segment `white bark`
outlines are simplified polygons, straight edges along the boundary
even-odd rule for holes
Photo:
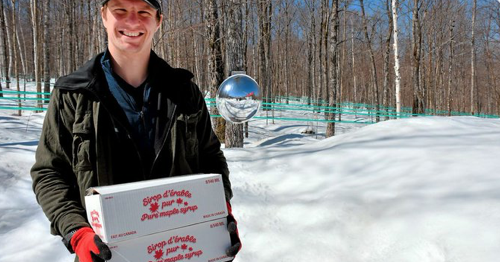
[[[41,88],[39,61],[39,56],[38,33],[38,19],[37,0],[30,0],[31,13],[32,17],[33,35],[33,51],[34,57],[33,61],[34,65],[34,69],[36,89],[39,93],[42,91]],[[40,108],[41,106],[42,108],[42,102],[40,99],[38,103]],[[41,98],[41,95],[37,95],[38,98]]]
[[[398,48],[398,43],[399,45],[398,38],[399,34],[398,27],[398,14],[397,10],[399,5],[398,0],[392,0],[392,4],[393,26],[393,33],[394,41],[393,45],[395,64],[394,62],[395,77],[395,81],[396,109],[397,117],[400,118],[401,108],[401,101],[400,84],[401,80],[400,69],[400,62]]]

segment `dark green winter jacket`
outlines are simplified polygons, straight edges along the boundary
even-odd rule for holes
[[[156,156],[152,167],[143,167],[141,158],[137,148],[137,142],[131,139],[128,123],[123,111],[109,91],[100,62],[102,53],[75,72],[58,80],[52,93],[36,155],[36,161],[31,171],[34,192],[40,205],[51,223],[51,234],[66,236],[71,230],[84,226],[89,226],[86,217],[84,199],[86,189],[90,187],[108,185],[181,175],[203,173],[215,173],[222,174],[227,201],[232,197],[226,160],[220,148],[220,144],[212,129],[209,114],[203,96],[191,79],[193,75],[186,70],[173,68],[152,52],[149,67],[149,78],[152,82],[151,99],[151,108],[155,108],[155,140],[154,147]]]

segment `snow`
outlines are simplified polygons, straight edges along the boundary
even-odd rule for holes
[[[372,125],[342,124],[337,127],[339,135],[324,140],[325,124],[310,124],[306,122],[280,121],[266,125],[266,120],[254,120],[250,122],[250,136],[243,149],[223,149],[229,164],[234,194],[233,213],[238,221],[243,247],[235,262],[300,261],[399,262],[474,261],[480,262],[497,261],[500,256],[500,157],[500,120],[469,117],[427,117],[387,121]],[[0,248],[0,261],[71,261],[74,257],[68,253],[58,237],[50,235],[48,222],[37,203],[31,188],[30,169],[32,165],[44,114],[28,113],[21,117],[11,115],[5,111],[0,111]],[[310,135],[300,133],[311,127],[319,134]]]

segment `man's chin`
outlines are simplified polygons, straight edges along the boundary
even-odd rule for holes
[[[142,50],[143,51],[145,50],[144,45],[130,44],[126,43],[115,47],[116,50],[122,53],[131,54],[140,54]],[[149,53],[149,50],[148,51]]]

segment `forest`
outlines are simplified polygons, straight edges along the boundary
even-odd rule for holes
[[[362,103],[372,105],[379,110],[395,107],[396,113],[406,109],[415,114],[430,112],[442,115],[460,112],[476,115],[500,115],[500,0],[183,0],[163,0],[163,22],[155,37],[153,50],[174,67],[188,68],[195,76],[195,81],[203,92],[213,97],[219,84],[234,71],[243,71],[257,80],[263,91],[263,101],[281,99],[286,102],[292,97],[298,97],[310,104],[333,106],[343,103]],[[52,79],[68,74],[106,48],[106,35],[100,18],[101,0],[0,0],[0,88],[19,89],[20,80],[36,82],[38,91],[50,92]],[[327,137],[335,134],[335,121],[328,124]],[[332,120],[340,116],[333,111],[324,115],[326,119]]]

